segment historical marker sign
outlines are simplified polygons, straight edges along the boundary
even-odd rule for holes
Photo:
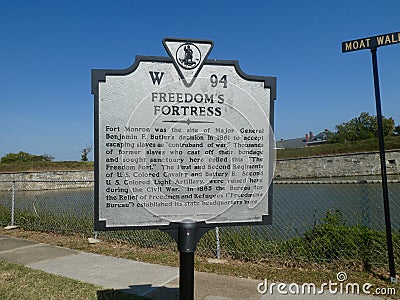
[[[163,43],[170,57],[153,57],[137,56],[133,66],[124,70],[92,70],[92,92],[95,96],[95,226],[96,230],[119,229],[136,229],[168,226],[186,221],[202,223],[206,226],[242,224],[264,224],[271,221],[271,185],[274,163],[274,141],[272,129],[273,107],[276,90],[276,77],[247,76],[240,69],[237,61],[207,60],[208,55],[213,47],[213,41],[165,38]]]

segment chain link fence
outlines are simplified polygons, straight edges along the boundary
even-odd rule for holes
[[[266,260],[292,265],[304,262],[329,263],[356,263],[368,268],[387,265],[387,253],[384,216],[381,184],[376,181],[361,181],[301,182],[275,182],[273,189],[273,225],[259,226],[224,227],[209,231],[200,241],[197,250],[197,254],[212,257],[228,257],[253,261]],[[175,242],[165,233],[158,230],[93,232],[93,208],[94,202],[93,181],[0,181],[0,225],[18,225],[25,229],[70,234],[80,234],[86,237],[98,236],[102,239],[125,241],[145,247],[155,247],[176,248]],[[395,259],[400,255],[400,182],[392,180],[389,184],[389,194]]]

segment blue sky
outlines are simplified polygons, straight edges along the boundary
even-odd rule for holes
[[[252,75],[276,76],[278,81],[277,97],[275,108],[275,139],[299,137],[310,131],[317,133],[327,128],[334,131],[336,124],[350,120],[365,111],[375,115],[375,104],[370,51],[366,50],[341,54],[341,41],[400,31],[400,0],[373,1],[369,0],[301,1],[136,1],[121,0],[105,1],[44,1],[0,0],[0,156],[13,152],[24,151],[36,154],[50,154],[57,160],[80,160],[80,149],[93,143],[93,96],[91,92],[91,69],[122,69],[131,66],[136,55],[168,56],[162,45],[163,37],[197,38],[214,40],[214,47],[209,58],[238,60],[243,71]],[[400,44],[378,48],[378,58],[383,114],[395,119],[396,125],[400,123]]]

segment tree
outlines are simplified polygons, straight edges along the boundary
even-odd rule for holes
[[[92,150],[93,148],[91,144],[90,146],[86,146],[83,150],[82,148],[81,155],[81,160],[84,161],[88,161],[88,155]]]
[[[396,136],[400,136],[400,125],[396,126],[395,125],[394,132],[395,137]]]
[[[33,159],[35,161],[53,161],[54,159],[54,157],[48,154],[42,154],[44,155],[34,156]]]
[[[366,112],[362,112],[359,117],[354,118],[347,122],[342,123],[336,126],[337,132],[329,136],[328,142],[341,142],[361,140],[377,137],[378,133],[377,116],[371,116]],[[395,132],[394,121],[392,118],[388,118],[382,117],[383,132],[384,136],[393,135]]]
[[[55,158],[47,154],[39,155],[35,155],[25,152],[21,151],[17,153],[9,153],[1,158],[1,163],[23,162],[42,161],[40,162],[47,161],[51,161]]]

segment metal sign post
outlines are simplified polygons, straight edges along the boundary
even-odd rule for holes
[[[191,300],[194,296],[194,255],[197,243],[204,233],[217,226],[265,225],[272,223],[272,182],[274,165],[275,144],[273,134],[273,113],[276,96],[276,77],[271,77],[247,75],[241,70],[237,61],[219,60],[209,60],[208,56],[214,45],[213,41],[175,38],[166,38],[162,41],[169,57],[137,56],[132,66],[124,70],[92,69],[92,93],[95,99],[95,193],[94,220],[95,230],[125,230],[158,229],[165,231],[176,240],[180,254],[180,299]]]
[[[343,42],[342,45],[342,52],[358,51],[356,50],[370,49],[372,58],[374,84],[378,129],[378,136],[380,152],[381,173],[385,219],[386,235],[388,254],[389,269],[391,282],[397,282],[394,257],[391,224],[389,200],[387,179],[386,164],[384,140],[381,103],[377,59],[377,47],[400,43],[400,32],[395,32],[393,33],[387,34]]]
[[[179,288],[179,299],[182,300],[190,299],[194,299],[194,257],[197,244],[200,239],[210,228],[202,228],[201,224],[197,224],[189,221],[184,221],[179,224],[178,230],[165,230],[177,243],[180,254]]]

